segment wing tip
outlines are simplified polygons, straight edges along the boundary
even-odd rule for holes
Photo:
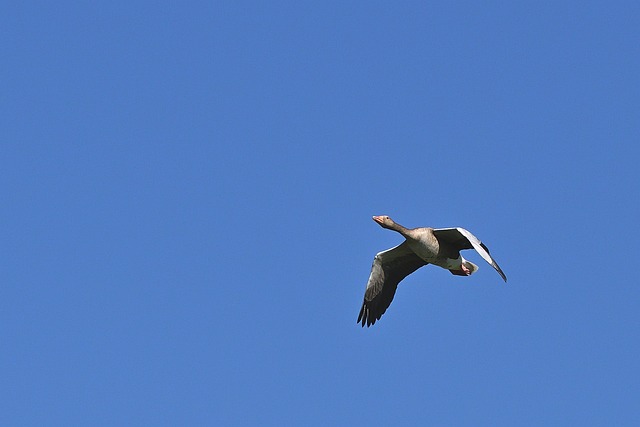
[[[365,311],[365,307],[366,305],[363,301],[363,304],[358,316],[356,324],[361,323],[364,328],[364,321],[363,316]]]
[[[368,307],[365,300],[363,304],[357,319],[357,324],[361,324],[364,329],[365,325],[367,328],[375,324],[377,320],[381,317],[381,315],[377,318],[371,314],[371,312]]]
[[[507,281],[507,277],[506,276],[500,267],[494,262],[493,266],[502,278],[506,284]]]

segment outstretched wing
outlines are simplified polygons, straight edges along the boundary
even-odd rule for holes
[[[457,228],[435,229],[434,234],[439,241],[453,246],[456,250],[471,249],[475,249],[486,262],[487,262],[498,272],[505,282],[507,281],[506,277],[502,270],[490,254],[489,249],[476,237],[472,233],[465,229],[458,227]]]
[[[395,247],[377,254],[374,259],[369,279],[367,283],[363,304],[359,314],[357,322],[368,326],[372,325],[379,320],[391,303],[395,294],[398,283],[410,274],[427,263],[415,254],[409,247],[406,241]]]

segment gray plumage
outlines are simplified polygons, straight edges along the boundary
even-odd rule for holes
[[[387,216],[374,216],[373,219],[384,228],[391,229],[401,234],[406,238],[403,243],[393,248],[380,252],[375,256],[365,292],[364,299],[357,322],[367,326],[373,325],[385,312],[393,300],[399,282],[419,268],[428,264],[433,264],[449,270],[454,275],[469,276],[479,268],[474,264],[464,259],[460,254],[461,250],[474,249],[498,272],[506,283],[506,277],[502,270],[491,256],[487,247],[470,232],[462,228],[453,228],[435,229],[427,227],[408,229],[396,223]]]

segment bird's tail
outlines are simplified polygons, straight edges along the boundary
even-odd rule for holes
[[[477,265],[469,261],[462,258],[462,262],[463,264],[469,271],[468,275],[470,275],[476,272],[479,268]]]
[[[462,276],[468,276],[476,272],[479,268],[478,266],[471,262],[462,258],[462,264],[460,269],[456,270],[451,269],[449,270],[452,274]]]

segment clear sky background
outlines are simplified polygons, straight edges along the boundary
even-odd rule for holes
[[[362,426],[369,425],[640,426],[640,295],[638,253],[640,206],[640,3],[634,1],[474,2],[126,1],[5,2],[0,8],[1,62],[0,235],[0,424],[9,426],[76,425]],[[510,279],[507,284],[474,252],[467,256],[481,267],[472,277],[457,277],[433,266],[421,269],[401,283],[392,306],[377,325],[364,329],[355,323],[374,254],[400,243],[402,237],[373,223],[371,215],[388,214],[405,226],[465,227],[485,242]]]

